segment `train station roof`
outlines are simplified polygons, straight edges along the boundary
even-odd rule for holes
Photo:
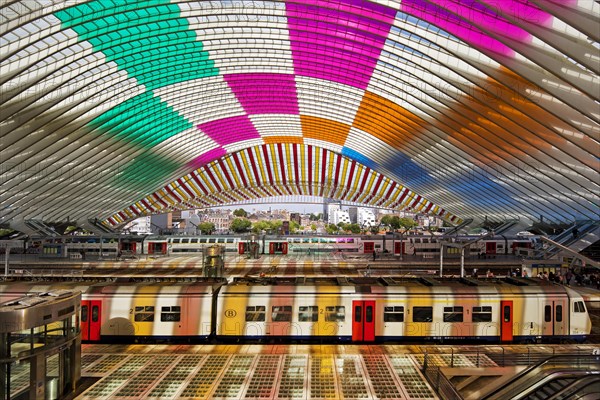
[[[164,1],[41,1],[6,2],[1,10],[0,223],[35,219],[48,221],[98,219],[116,227],[138,216],[174,210],[233,203],[271,196],[313,195],[378,206],[438,215],[454,223],[468,217],[549,219],[559,221],[598,217],[600,136],[600,4],[590,0],[440,0]]]

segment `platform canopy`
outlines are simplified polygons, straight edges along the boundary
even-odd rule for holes
[[[377,0],[219,1],[149,0],[45,1],[5,1],[1,11],[1,149],[0,223],[28,220],[56,221],[97,219],[117,228],[135,217],[172,210],[235,203],[277,195],[310,195],[437,215],[453,223],[467,217],[548,219],[552,221],[598,218],[600,137],[600,4],[590,0]]]

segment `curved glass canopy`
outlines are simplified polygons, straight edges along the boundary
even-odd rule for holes
[[[325,196],[374,205],[436,214],[454,222],[466,217],[510,218],[517,216],[563,221],[581,218],[598,218],[600,110],[599,4],[585,0],[438,0],[370,1],[348,0],[266,1],[26,1],[10,3],[2,8],[0,143],[1,159],[0,222],[33,219],[53,221],[97,218],[118,226],[137,216],[169,210],[228,203],[280,193],[291,194],[321,193]]]

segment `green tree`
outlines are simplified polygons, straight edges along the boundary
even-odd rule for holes
[[[230,228],[233,232],[237,233],[241,233],[248,232],[253,224],[247,219],[243,218],[235,218],[232,222]]]
[[[326,232],[329,234],[334,234],[338,233],[339,229],[339,228],[337,225],[333,224],[328,224],[326,227]]]
[[[295,233],[299,230],[300,226],[300,224],[295,221],[290,221],[290,226],[289,224],[290,232],[291,233]]]
[[[270,226],[268,222],[266,221],[261,221],[263,220],[255,222],[252,226],[252,231],[259,234],[263,232],[261,231],[266,231],[270,229]]]
[[[351,223],[353,224],[349,224],[346,226],[346,230],[354,234],[358,234],[361,233],[361,227],[360,225],[356,223]]]
[[[233,211],[233,215],[237,217],[242,217],[246,218],[248,216],[247,212],[242,208],[240,208]]]
[[[314,232],[316,232],[317,229],[317,225],[314,223],[313,222],[310,226],[311,230]]]
[[[373,225],[369,227],[369,229],[372,234],[376,234],[379,233],[380,227],[379,225]]]
[[[419,224],[414,220],[415,219],[403,217],[405,218],[399,218],[399,227],[395,229],[399,229],[401,227],[406,230],[409,230],[414,228]]]
[[[202,234],[211,234],[215,231],[215,227],[214,223],[210,222],[203,222],[198,224],[197,229],[199,229],[200,230]]]

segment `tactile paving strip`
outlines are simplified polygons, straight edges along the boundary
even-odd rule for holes
[[[453,367],[494,367],[498,365],[485,354],[470,354],[466,355],[460,354],[427,354],[427,360],[428,366]],[[412,355],[419,365],[422,366],[424,362],[425,356],[424,354],[417,354]]]
[[[302,399],[305,397],[306,389],[306,373],[308,357],[299,355],[285,355],[282,372],[279,382],[275,399]]]
[[[336,385],[335,372],[335,366],[333,356],[329,355],[315,355],[310,357],[309,362],[310,367],[309,384],[310,391],[309,396],[310,399],[334,399],[338,398],[336,393],[338,392]]]
[[[350,400],[359,399],[367,399],[371,398],[366,383],[364,374],[361,367],[360,357],[357,355],[338,355],[336,358],[336,366],[339,382],[341,398]]]
[[[272,399],[274,395],[277,382],[278,381],[277,376],[280,370],[280,365],[282,357],[278,355],[259,355],[251,378],[248,384],[247,390],[243,399],[253,400]]]
[[[414,399],[435,399],[437,398],[431,389],[423,376],[417,368],[415,363],[409,355],[394,355],[388,356],[391,365],[394,371],[397,375],[401,384],[406,392],[409,398]]]
[[[91,365],[84,365],[82,359],[82,374],[86,376],[101,377],[105,376],[114,369],[127,358],[131,356],[124,354],[110,354],[105,356],[99,362],[95,362]]]
[[[149,393],[148,398],[159,399],[170,399],[175,398],[177,393],[180,391],[189,375],[198,368],[200,363],[206,356],[202,355],[185,355],[180,358],[171,369],[153,389]]]
[[[201,367],[187,385],[181,393],[180,398],[203,399],[208,398],[209,393],[217,383],[218,379],[229,360],[231,356],[229,355],[208,355]]]
[[[377,399],[404,399],[399,390],[397,382],[395,381],[392,373],[388,367],[384,355],[364,355],[363,359],[369,378],[369,382]]]
[[[83,358],[93,364],[83,368],[83,376],[98,376],[100,370],[106,371],[105,376],[82,394],[81,399],[182,399],[263,400],[320,399],[324,400],[407,399],[431,400],[437,398],[421,374],[413,355],[368,354],[364,355],[330,354],[204,354],[183,355],[137,354],[130,355],[116,354],[112,355],[98,355]]]
[[[116,369],[114,372],[97,382],[89,389],[85,392],[83,398],[87,399],[108,398],[124,384],[139,370],[153,358],[153,356],[147,355],[131,355],[121,364]]]
[[[113,398],[124,398],[139,399],[141,395],[148,391],[150,387],[154,384],[158,377],[164,374],[170,367],[177,357],[178,356],[168,356],[156,357],[150,361],[144,368],[139,370],[135,376],[131,379],[117,391]]]
[[[255,357],[254,355],[237,355],[233,356],[212,396],[213,398],[228,399],[238,399],[243,388],[243,384],[250,374],[252,364],[253,364]]]

